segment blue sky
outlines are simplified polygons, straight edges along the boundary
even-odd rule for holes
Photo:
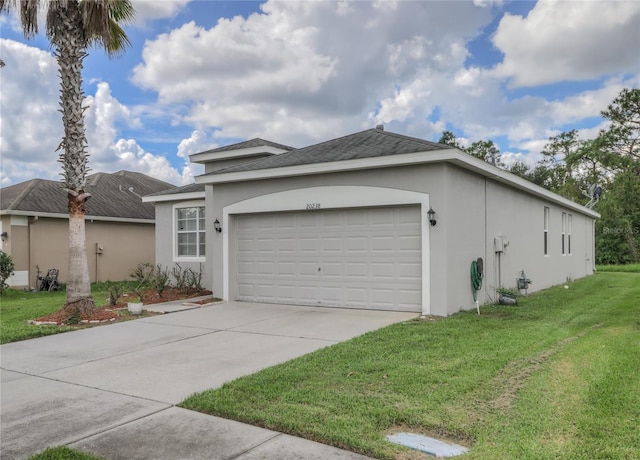
[[[134,1],[136,21],[125,29],[133,44],[122,57],[109,60],[101,50],[92,49],[83,69],[90,168],[95,172],[139,171],[178,185],[192,182],[200,167],[189,164],[187,155],[257,136],[297,148],[383,124],[390,131],[436,141],[444,129],[452,130],[463,144],[490,139],[498,144],[504,160],[536,162],[549,137],[574,128],[585,138],[594,137],[605,125],[599,114],[624,87],[640,87],[640,3],[635,1],[563,1],[525,2],[479,1],[268,1]],[[7,64],[0,72],[0,185],[6,186],[34,178],[59,179],[60,166],[56,150],[62,134],[55,60],[45,36],[24,40],[15,17],[4,15],[0,19],[0,55]]]

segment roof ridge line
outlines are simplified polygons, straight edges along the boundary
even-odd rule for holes
[[[354,133],[346,134],[345,135],[323,141],[298,148],[296,148],[286,153],[292,153],[296,151],[306,149],[312,147],[319,146],[323,144],[335,141],[362,133],[369,131],[374,131],[385,132],[375,128],[372,128]],[[392,133],[387,133],[390,134]]]
[[[386,134],[391,136],[405,139],[409,139],[422,143],[427,143],[435,145],[446,145],[448,144],[443,144],[415,137],[397,133],[393,132],[375,129],[372,130],[377,131],[378,131],[382,134]]]

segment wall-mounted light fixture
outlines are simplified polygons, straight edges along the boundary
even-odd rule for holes
[[[431,207],[427,213],[428,219],[428,220],[431,226],[435,226],[437,222],[435,218],[436,214],[436,213]]]
[[[222,228],[220,223],[218,219],[217,218],[214,222],[214,228],[216,232],[220,233],[222,232]]]
[[[3,243],[4,242],[8,239],[8,234],[5,230],[4,232],[0,233],[0,237]]]

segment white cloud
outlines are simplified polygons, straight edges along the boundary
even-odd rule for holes
[[[152,104],[138,92],[133,106],[121,81],[108,84],[108,73],[88,96],[87,127],[93,172],[126,169],[155,174],[173,183],[189,183],[202,167],[186,163],[189,154],[215,147],[223,139],[260,137],[299,147],[384,123],[387,130],[437,140],[444,129],[452,129],[463,142],[500,138],[502,150],[516,160],[524,150],[534,159],[549,137],[585,120],[594,121],[623,87],[638,87],[639,56],[631,56],[623,38],[634,37],[630,27],[638,23],[637,3],[599,2],[600,10],[588,2],[537,2],[526,17],[504,15],[493,41],[505,55],[499,66],[477,59],[485,50],[473,39],[486,37],[502,10],[500,1],[448,2],[377,1],[373,2],[264,2],[261,13],[219,20],[214,27],[204,27],[193,21],[167,30],[168,21],[161,21],[162,35],[149,35],[141,51],[143,60],[136,65],[137,51],[126,54],[132,83],[158,97]],[[60,167],[55,153],[62,131],[57,99],[59,86],[55,63],[50,53],[3,40],[2,57],[20,65],[2,69],[2,133],[12,133],[11,138],[0,137],[3,184],[36,177],[57,178]],[[136,4],[138,23],[151,32],[154,19],[177,17],[186,2],[148,1]],[[531,91],[510,89],[507,84],[523,85],[574,78],[598,78],[576,91],[543,87]],[[162,155],[149,152],[149,145],[163,145]],[[595,47],[591,36],[602,40]],[[15,51],[5,51],[9,42]]]
[[[479,28],[491,21],[490,11],[465,2],[268,2],[262,5],[262,14],[219,20],[216,26],[208,29],[189,23],[147,42],[143,51],[143,62],[135,68],[132,81],[143,88],[158,92],[160,104],[171,103],[188,104],[189,109],[182,120],[200,129],[216,128],[219,136],[247,138],[258,136],[297,146],[373,126],[368,116],[384,101],[385,111],[405,118],[423,110],[416,107],[430,90],[416,79],[436,73],[445,73],[444,81],[463,64],[467,54],[465,40],[477,35]],[[430,114],[433,106],[424,109]]]
[[[114,161],[102,165],[98,170],[105,172],[113,172],[124,169],[132,171],[138,171],[160,180],[175,184],[181,183],[181,175],[171,164],[165,157],[154,155],[145,151],[132,139],[120,139],[109,149],[113,152]]]
[[[190,0],[133,0],[132,4],[135,11],[135,21],[137,25],[143,25],[150,21],[158,19],[173,17],[181,11]]]
[[[194,176],[204,173],[203,165],[189,163],[189,157],[190,155],[218,147],[218,146],[204,131],[196,130],[192,132],[190,137],[182,140],[178,145],[177,156],[183,159],[185,163],[182,173],[181,184],[184,185],[194,182]]]
[[[110,150],[117,135],[118,131],[115,124],[121,121],[126,123],[129,127],[141,127],[140,119],[132,117],[130,110],[113,97],[111,91],[109,84],[105,82],[102,82],[97,85],[95,96],[87,96],[83,104],[89,108],[85,112],[85,124],[89,147],[89,153],[93,161],[100,162],[108,161],[111,152]]]
[[[0,39],[2,57],[6,64],[2,69],[2,96],[0,100],[1,125],[0,134],[0,155],[2,159],[0,185],[5,186],[36,178],[59,180],[62,167],[58,161],[60,151],[56,152],[63,135],[62,119],[59,111],[59,78],[57,74],[57,64],[51,53],[10,40]],[[86,96],[85,124],[89,146],[89,166],[92,172],[113,172],[123,169],[142,172],[172,183],[180,183],[183,175],[173,167],[165,157],[144,151],[133,139],[118,139],[120,124],[140,128],[142,122],[113,96],[108,83],[102,82],[97,85],[95,94]]]
[[[497,76],[509,78],[514,86],[532,86],[567,81],[587,80],[617,73],[638,73],[638,44],[640,40],[640,3],[632,1],[549,1],[538,1],[526,17],[507,14],[503,17],[493,38],[494,45],[504,53],[504,60],[494,69]]]
[[[51,179],[58,179],[61,168],[56,150],[61,142],[63,131],[59,108],[59,82],[57,74],[57,64],[51,53],[10,40],[0,39],[2,58],[6,64],[0,71],[2,78],[2,96],[0,100],[1,125],[0,134],[0,154],[2,158],[2,185],[40,177]]]

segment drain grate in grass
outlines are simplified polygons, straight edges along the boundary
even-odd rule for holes
[[[396,433],[385,437],[391,442],[423,452],[438,457],[454,457],[468,452],[467,448],[459,445],[445,442],[427,436],[411,433]]]

